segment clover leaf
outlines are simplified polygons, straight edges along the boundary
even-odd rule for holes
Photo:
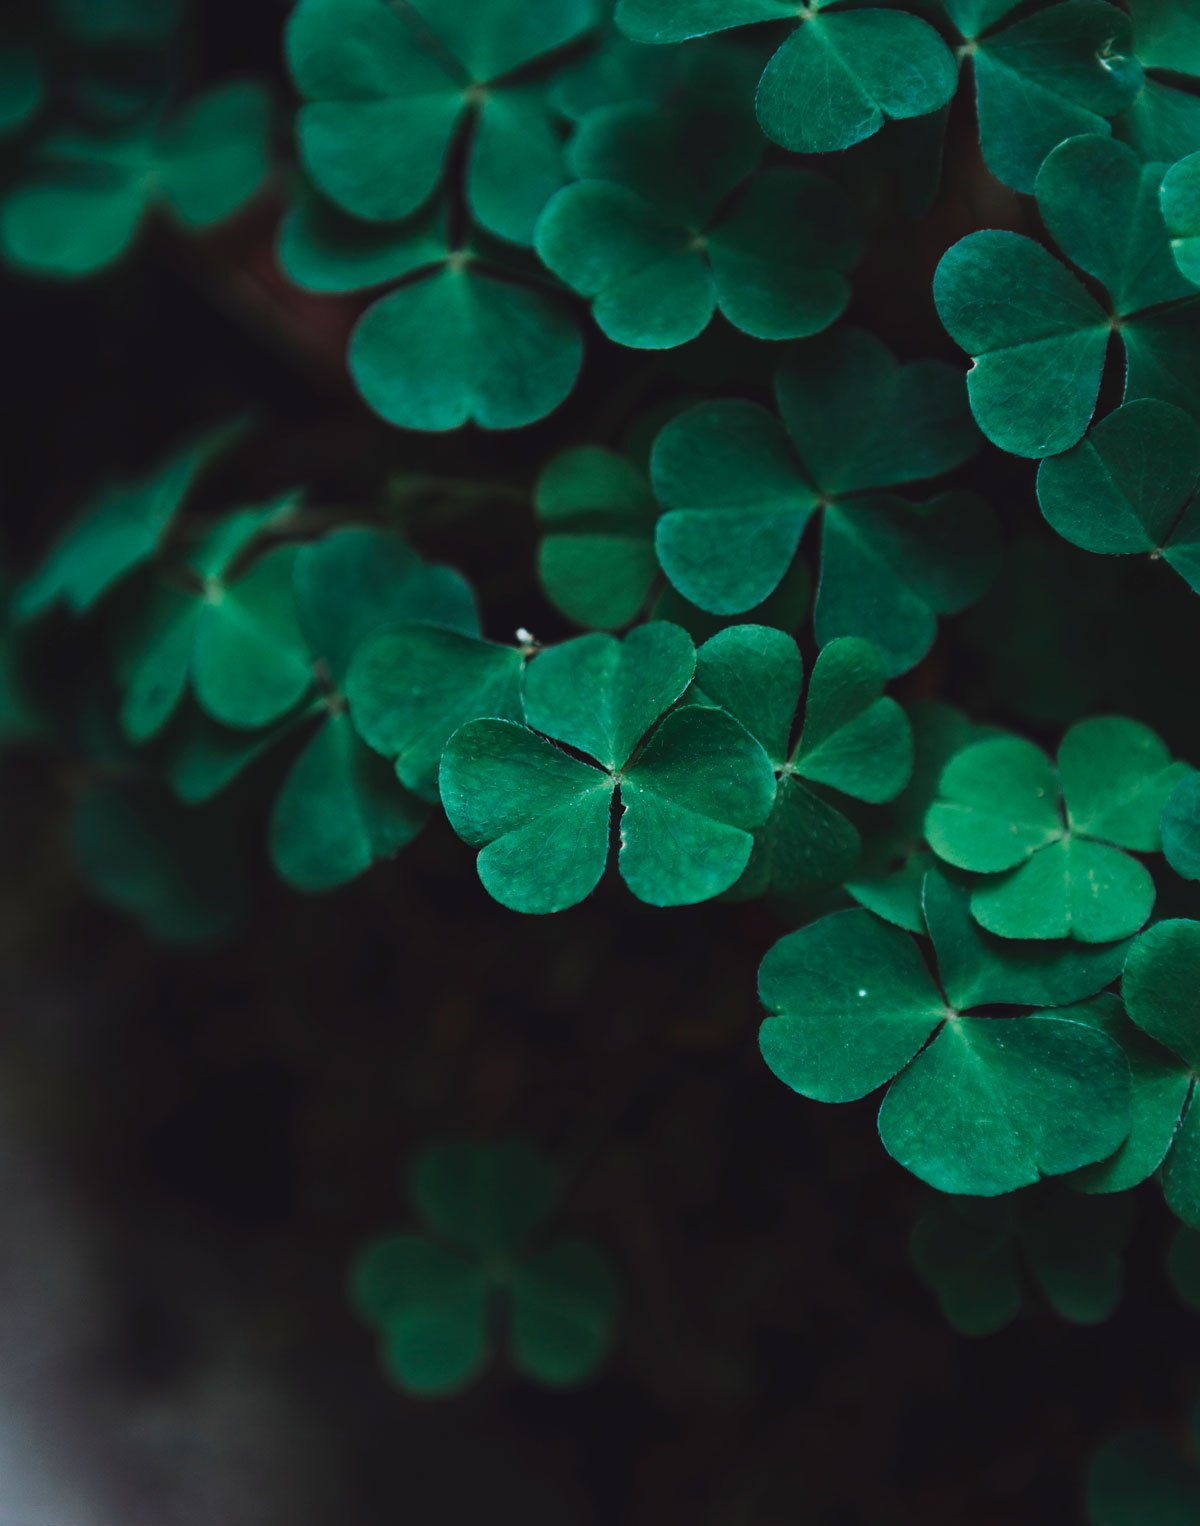
[[[802,725],[793,745],[792,736],[803,683],[803,662],[793,638],[770,627],[742,625],[729,628],[709,640],[697,651],[694,700],[714,704],[739,721],[763,747],[779,780],[770,816],[755,834],[755,847],[738,888],[753,895],[768,889],[784,895],[801,895],[820,885],[842,883],[857,865],[861,840],[855,826],[826,797],[825,790],[876,803],[894,798],[907,783],[912,767],[912,734],[901,706],[883,693],[887,675],[878,651],[857,638],[837,638],[821,649],[811,674]]]
[[[1171,238],[1171,248],[1180,273],[1194,285],[1200,285],[1200,153],[1194,153],[1182,159],[1168,170],[1161,183],[1160,196],[1163,215]]]
[[[538,212],[564,179],[559,135],[540,88],[528,80],[528,67],[582,35],[595,21],[593,0],[410,0],[400,9],[376,0],[299,0],[285,34],[288,61],[299,92],[306,100],[296,120],[299,146],[304,167],[324,192],[355,216],[382,221],[407,217],[428,199],[442,177],[444,162],[461,121],[471,120],[464,186],[475,219],[499,237],[528,245]]]
[[[956,86],[956,66],[951,52],[932,26],[914,15],[895,10],[837,8],[837,0],[821,0],[800,9],[781,0],[618,0],[615,14],[618,25],[631,40],[644,43],[672,43],[756,22],[802,18],[800,24],[770,58],[758,84],[756,106],[760,124],[769,138],[794,152],[823,153],[844,149],[875,134],[887,119],[906,119],[934,112],[951,100]]]
[[[580,624],[603,628],[621,627],[633,620],[646,602],[658,571],[653,538],[657,507],[646,476],[624,456],[599,446],[577,446],[559,453],[543,468],[535,490],[535,510],[545,533],[538,553],[538,575],[549,600],[562,612]]]
[[[478,618],[470,588],[450,568],[426,565],[398,536],[365,528],[344,528],[299,551],[294,564],[296,611],[309,656],[325,692],[317,708],[319,722],[296,759],[277,796],[271,815],[270,842],[273,861],[283,878],[298,889],[321,890],[341,885],[408,844],[429,814],[422,802],[400,784],[392,768],[360,739],[347,712],[342,690],[355,650],[382,629],[418,620],[471,635],[478,631]]]
[[[534,242],[544,263],[572,288],[590,299],[597,324],[614,341],[637,348],[669,348],[691,340],[707,326],[717,307],[740,330],[762,339],[804,338],[829,326],[845,308],[851,292],[845,273],[860,256],[862,243],[850,205],[831,183],[806,169],[772,169],[746,180],[759,156],[759,138],[754,125],[730,111],[668,109],[635,103],[599,109],[584,119],[573,138],[568,158],[579,180],[557,192],[541,213]],[[732,204],[727,197],[744,181],[744,186]]]
[[[1200,508],[1196,501],[1200,482],[1200,425],[1191,415],[1170,404],[1147,398],[1125,404],[1093,426],[1084,439],[1065,453],[1042,460],[1037,475],[1038,499],[1045,519],[1061,536],[1088,551],[1118,555],[1142,552],[1164,560],[1200,592]]]
[[[394,288],[364,309],[352,334],[347,355],[349,370],[364,400],[388,422],[409,429],[446,431],[472,421],[487,429],[518,429],[554,411],[572,389],[582,362],[582,340],[574,317],[559,298],[470,247],[450,249],[441,212],[400,223],[372,223],[351,219],[311,196],[294,206],[280,229],[279,259],[293,282],[313,292],[344,293],[389,284]]]
[[[892,1080],[879,1113],[879,1132],[885,1148],[901,1165],[941,1191],[992,1197],[1110,1156],[1126,1138],[1130,1122],[1130,1070],[1118,1045],[1081,1019],[1077,1003],[1101,989],[1119,970],[1123,948],[1079,949],[1067,943],[1038,954],[979,940],[962,893],[936,872],[926,878],[924,910],[941,971],[941,985],[928,970],[911,935],[859,909],[836,912],[780,939],[762,962],[758,990],[769,1015],[760,1030],[760,1047],[767,1064],[782,1081],[804,1096],[828,1102],[856,1100]],[[970,1009],[997,1004],[1056,1008],[1004,1018],[970,1015]]]
[[[912,733],[913,764],[911,777],[899,795],[885,806],[883,827],[864,846],[862,863],[844,887],[857,902],[884,919],[917,934],[925,930],[922,896],[925,876],[936,863],[925,843],[925,817],[937,794],[937,783],[948,760],[981,735],[963,712],[939,700],[919,700],[905,708]]]
[[[973,66],[980,147],[987,167],[1002,183],[1022,192],[1033,192],[1037,173],[1048,154],[1063,140],[1084,134],[1108,136],[1109,120],[1129,107],[1144,86],[1141,64],[1133,55],[1133,29],[1125,13],[1105,0],[1064,0],[1064,4],[1043,4],[1013,22],[1005,22],[1018,0],[982,5],[973,0],[942,0],[943,8],[965,39],[959,53]]]
[[[822,568],[814,619],[821,645],[838,636],[859,635],[879,645],[890,673],[900,673],[923,657],[936,635],[936,613],[962,609],[981,593],[989,576],[995,532],[991,513],[972,496],[954,493],[918,506],[879,490],[941,474],[969,458],[977,445],[959,373],[937,361],[918,361],[902,366],[879,340],[859,329],[836,329],[796,349],[775,374],[775,394],[781,418],[755,403],[731,399],[697,405],[670,422],[654,442],[651,479],[665,509],[655,539],[662,570],[683,596],[717,614],[743,611],[762,601],[782,580],[813,511],[823,509]]]
[[[1157,922],[1138,938],[1126,960],[1121,990],[1129,1017],[1153,1044],[1143,1042],[1140,1049],[1128,1048],[1134,1071],[1134,1126],[1128,1146],[1132,1159],[1126,1163],[1118,1154],[1112,1172],[1124,1181],[1137,1172],[1146,1175],[1160,1167],[1164,1196],[1175,1213],[1194,1228],[1200,1228],[1200,1109],[1196,1108],[1195,1077],[1200,1067],[1200,1006],[1196,999],[1196,977],[1200,972],[1200,923],[1179,918]],[[1101,1179],[1100,1190],[1110,1190],[1107,1175]]]
[[[468,722],[484,717],[516,721],[522,718],[520,680],[525,654],[522,649],[484,641],[462,632],[415,623],[382,633],[363,642],[349,662],[344,689],[355,728],[368,745],[394,763],[396,773],[405,786],[428,801],[438,799],[438,772],[443,750],[450,737]]]
[[[938,1295],[943,1315],[961,1334],[990,1334],[1013,1322],[1025,1304],[1024,1272],[1058,1315],[1074,1324],[1097,1324],[1111,1316],[1120,1300],[1123,1277],[1123,1251],[1133,1225],[1133,1202],[1127,1195],[1088,1200],[1046,1183],[1004,1198],[939,1198],[916,1224],[910,1243],[910,1257],[921,1279]]]
[[[281,717],[303,698],[312,683],[312,672],[296,616],[292,585],[295,546],[278,546],[252,558],[259,536],[289,516],[297,500],[291,494],[221,520],[185,558],[177,576],[165,576],[151,591],[123,636],[118,675],[123,688],[120,725],[128,740],[141,744],[160,733],[190,685],[202,709],[213,719],[229,726],[257,729]]]
[[[983,432],[998,446],[1017,455],[1038,458],[1068,450],[1082,438],[1095,409],[1110,339],[1116,333],[1125,355],[1125,401],[1151,396],[1200,414],[1199,298],[1175,265],[1158,198],[1163,166],[1142,164],[1127,146],[1092,134],[1066,140],[1046,158],[1037,176],[1037,204],[1048,230],[1064,254],[1107,290],[1112,308],[1107,312],[1060,260],[1025,236],[992,228],[970,234],[947,251],[934,274],[934,298],[944,327],[974,359],[967,381],[972,410]]]
[[[720,894],[739,878],[753,850],[753,830],[766,820],[775,796],[775,777],[763,748],[734,718],[716,709],[686,706],[659,719],[689,686],[695,666],[695,651],[686,633],[663,621],[636,627],[623,641],[598,632],[541,652],[529,664],[522,689],[527,728],[492,718],[469,723],[451,737],[442,756],[439,783],[446,814],[458,835],[480,850],[476,866],[485,889],[510,909],[544,914],[581,902],[596,886],[608,860],[612,804],[621,798],[619,871],[636,898],[654,905],[690,904]],[[586,762],[554,745],[557,741],[587,755]]]
[[[1086,1506],[1088,1526],[1188,1526],[1200,1516],[1200,1467],[1180,1456],[1175,1448],[1151,1431],[1137,1430],[1118,1434],[1099,1448],[1092,1459],[1087,1474]]]
[[[1182,779],[1165,801],[1161,821],[1162,848],[1168,863],[1182,877],[1193,880],[1200,879],[1200,773],[1193,773]]]
[[[559,1191],[555,1173],[540,1154],[516,1142],[477,1143],[459,1141],[425,1148],[410,1171],[409,1192],[428,1232],[390,1235],[367,1244],[355,1258],[349,1274],[349,1300],[360,1317],[377,1331],[385,1373],[401,1389],[424,1398],[458,1393],[485,1370],[491,1355],[493,1303],[500,1299],[504,1309],[505,1342],[515,1371],[554,1388],[574,1385],[591,1377],[607,1356],[619,1307],[617,1284],[606,1261],[590,1243],[577,1239],[544,1239],[544,1226]]]
[[[0,204],[0,249],[9,261],[34,273],[67,278],[90,275],[115,261],[130,247],[151,210],[160,206],[185,229],[207,228],[231,215],[258,191],[268,172],[269,98],[259,82],[239,81],[210,90],[166,123],[137,124],[121,133],[61,133],[50,137],[37,149],[34,174],[11,189]]]
[[[76,799],[71,813],[70,834],[73,857],[82,879],[99,899],[138,919],[152,936],[168,944],[186,946],[210,943],[231,933],[247,911],[249,882],[233,819],[218,807],[195,809],[182,806],[160,791],[143,783],[115,783],[91,787]]]
[[[154,555],[202,473],[240,433],[240,425],[219,428],[188,443],[143,477],[109,484],[101,489],[72,524],[56,540],[36,572],[18,589],[13,600],[13,616],[19,621],[38,617],[61,600],[75,616],[85,614],[109,591]]]
[[[985,928],[1005,938],[1072,938],[1101,943],[1135,933],[1148,918],[1154,902],[1154,883],[1145,867],[1121,849],[1147,853],[1161,849],[1160,819],[1164,802],[1190,767],[1172,760],[1162,741],[1148,727],[1124,717],[1093,717],[1070,728],[1060,746],[1056,767],[1035,744],[1013,736],[990,739],[971,745],[951,759],[941,775],[937,798],[926,815],[926,836],[935,854],[954,866],[987,876],[971,892],[971,912]]]

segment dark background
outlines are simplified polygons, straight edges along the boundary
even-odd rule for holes
[[[753,1526],[1075,1522],[1088,1455],[1115,1428],[1146,1420],[1174,1434],[1196,1386],[1196,1323],[1170,1293],[1161,1264],[1171,1224],[1154,1188],[1142,1188],[1123,1308],[1101,1329],[1074,1329],[1036,1305],[1007,1332],[975,1342],[952,1333],[908,1266],[905,1242],[926,1197],[877,1142],[874,1099],[837,1109],[799,1101],[770,1075],[756,1053],[755,968],[786,924],[757,904],[649,911],[609,878],[589,903],[549,920],[520,917],[491,903],[474,877],[471,853],[438,821],[396,862],[330,898],[288,894],[259,861],[253,921],[218,952],[167,953],[78,888],[62,826],[81,769],[70,757],[18,751],[0,759],[0,1521],[5,1526],[374,1526],[378,1522]],[[423,546],[475,578],[491,635],[566,633],[535,587],[529,484],[553,449],[610,434],[677,386],[670,364],[649,364],[630,387],[628,355],[593,344],[584,386],[551,421],[513,436],[408,437],[373,421],[345,381],[340,354],[353,307],[292,292],[275,273],[270,249],[287,173],[272,196],[217,237],[191,244],[156,226],[132,261],[99,280],[71,287],[0,277],[6,387],[0,454],[4,546],[11,565],[26,566],[100,477],[147,463],[203,425],[250,407],[259,426],[213,491],[222,504],[303,482],[316,504],[384,506]],[[609,1369],[583,1390],[552,1394],[511,1378],[502,1365],[461,1400],[417,1403],[389,1390],[342,1294],[345,1265],[363,1238],[406,1222],[401,1163],[430,1136],[517,1131],[562,1158],[571,1174],[565,1217],[607,1249],[620,1271],[627,1306]],[[905,353],[953,354],[932,314],[928,278],[943,248],[973,225],[1028,226],[1028,205],[994,185],[972,157],[968,118],[934,212],[867,260],[852,311]],[[1182,748],[1195,723],[1178,705],[1177,595],[1142,564],[1123,572],[1084,647],[1108,651],[1117,600],[1155,607],[1159,666],[1138,672],[1139,709]],[[286,84],[278,58],[280,6],[208,0],[187,44],[192,83],[252,70]],[[998,667],[953,625],[902,693],[947,693],[982,718],[1010,721]],[[1028,464],[987,453],[974,471],[1016,536],[1037,526]],[[388,483],[423,472],[498,485],[478,498],[438,492],[403,501]],[[1103,702],[1126,681],[1116,655],[1097,681]],[[73,681],[104,652],[75,653]]]

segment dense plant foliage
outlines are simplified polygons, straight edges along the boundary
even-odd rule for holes
[[[129,257],[148,218],[184,237],[224,221],[273,181],[285,194],[276,254],[286,280],[347,315],[346,368],[367,409],[406,434],[533,426],[516,484],[412,481],[351,510],[285,482],[262,494],[230,487],[256,421],[227,420],[103,486],[5,593],[0,644],[0,742],[56,749],[82,761],[70,832],[79,869],[96,894],[181,945],[228,936],[250,904],[255,842],[295,891],[328,893],[402,851],[440,807],[504,916],[566,912],[614,877],[649,908],[764,899],[776,928],[760,949],[761,1057],[802,1106],[877,1097],[882,1149],[938,1193],[913,1234],[912,1260],[957,1329],[982,1335],[1045,1303],[1071,1322],[1100,1323],[1116,1306],[1136,1187],[1154,1177],[1183,1226],[1171,1274],[1193,1303],[1200,1215],[1200,736],[1181,653],[1195,636],[1200,585],[1200,12],[1190,0],[956,0],[892,6],[721,0],[298,0],[283,35],[295,96],[295,156],[272,141],[270,93],[256,81],[222,80],[180,100],[162,61],[175,7],[62,3],[15,18],[1,78],[0,254],[25,276],[78,280]],[[553,1386],[584,1381],[608,1353],[621,1300],[603,1253],[543,1229],[555,1202],[554,1169],[520,1143],[431,1145],[412,1167],[411,1197],[424,1229],[376,1241],[355,1260],[350,1294],[400,1388],[427,1396],[460,1390],[490,1364],[495,1306],[513,1370]],[[426,493],[521,522],[540,537],[528,628],[501,632],[463,574],[424,555],[401,506]],[[1196,1471],[1145,1437],[1108,1442],[1086,1485],[1095,1523],[1194,1519]],[[913,322],[880,333],[855,281],[895,252]],[[72,642],[105,649],[107,672],[82,688],[59,677]],[[946,191],[942,163],[970,164],[973,192]]]

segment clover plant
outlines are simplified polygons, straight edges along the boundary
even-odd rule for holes
[[[495,1304],[503,1305],[507,1356],[518,1374],[557,1388],[587,1379],[606,1357],[618,1308],[618,1287],[606,1260],[584,1239],[545,1236],[544,1225],[555,1207],[559,1174],[546,1158],[515,1140],[490,1143],[462,1140],[428,1146],[414,1161],[408,1179],[409,1193],[426,1232],[389,1235],[371,1242],[358,1253],[349,1273],[351,1305],[379,1336],[381,1360],[388,1377],[402,1389],[421,1396],[448,1396],[477,1379],[490,1363]]]

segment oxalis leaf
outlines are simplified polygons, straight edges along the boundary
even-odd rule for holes
[[[439,780],[443,804],[456,833],[480,851],[477,867],[483,884],[495,898],[516,911],[549,912],[575,905],[594,889],[608,860],[611,807],[619,792],[621,804],[619,870],[636,897],[654,905],[690,904],[720,894],[736,881],[751,855],[754,829],[766,820],[775,796],[775,776],[762,746],[729,714],[690,706],[658,719],[687,688],[695,668],[695,652],[685,632],[664,622],[651,622],[632,631],[623,642],[602,634],[581,637],[534,657],[523,682],[526,728],[500,720],[479,720],[454,733],[443,754]],[[554,746],[563,742],[594,759],[599,768]]]
[[[1171,248],[1180,273],[1193,285],[1200,285],[1200,153],[1194,153],[1174,164],[1163,177],[1160,194],[1163,214],[1171,240]]]
[[[559,133],[540,89],[526,82],[527,67],[581,35],[596,20],[594,0],[412,0],[398,8],[375,0],[299,0],[287,29],[287,59],[304,104],[297,125],[300,154],[308,172],[326,194],[357,217],[377,220],[400,219],[419,209],[440,181],[447,152],[460,120],[473,118],[464,184],[471,210],[480,223],[501,238],[528,244],[538,212],[564,179]]]
[[[240,433],[239,425],[228,425],[204,435],[182,447],[144,477],[104,486],[53,545],[37,571],[17,591],[11,604],[17,621],[33,619],[61,600],[76,615],[85,614],[118,583],[154,555],[201,474]]]
[[[385,1372],[401,1389],[428,1398],[457,1392],[482,1373],[488,1363],[492,1336],[489,1314],[498,1299],[504,1310],[505,1343],[515,1370],[552,1387],[584,1382],[601,1365],[610,1347],[619,1304],[618,1286],[606,1261],[590,1243],[574,1239],[537,1239],[559,1193],[556,1174],[537,1152],[514,1141],[483,1142],[457,1141],[428,1147],[412,1165],[408,1189],[428,1234],[395,1234],[372,1241],[360,1251],[350,1269],[348,1297],[357,1314],[378,1332]]]
[[[280,227],[279,260],[290,279],[309,290],[336,294],[390,284],[396,287],[365,308],[351,336],[346,360],[363,399],[386,421],[411,430],[446,431],[472,421],[487,429],[521,428],[555,410],[573,387],[582,361],[582,342],[576,321],[561,299],[466,248],[451,250],[440,210],[400,223],[367,223],[350,219],[313,197],[300,200]]]
[[[797,897],[819,886],[842,883],[857,865],[860,842],[856,827],[826,798],[825,789],[874,803],[894,798],[908,781],[912,766],[912,734],[900,705],[883,694],[887,674],[877,650],[855,637],[836,639],[822,649],[812,671],[802,725],[793,745],[791,741],[803,683],[802,657],[792,637],[768,627],[743,625],[728,628],[709,640],[697,651],[694,702],[715,705],[734,717],[760,742],[778,776],[776,798],[769,817],[755,834],[755,848],[737,889],[746,895],[767,891]]]
[[[999,1330],[1016,1318],[1025,1303],[1023,1271],[1057,1314],[1073,1323],[1096,1324],[1110,1317],[1120,1300],[1123,1277],[1122,1252],[1133,1226],[1134,1204],[1127,1195],[1092,1201],[1065,1191],[1052,1182],[999,1198],[938,1198],[915,1226],[910,1243],[910,1257],[921,1279],[937,1294],[945,1318],[962,1333],[981,1336]]]
[[[259,190],[268,172],[269,97],[257,82],[234,82],[201,96],[165,125],[138,126],[120,134],[58,134],[39,146],[34,174],[10,190],[0,205],[0,250],[14,265],[39,274],[67,278],[91,275],[119,258],[131,245],[151,209],[158,205],[187,229],[208,227],[231,215]]]
[[[1121,949],[1079,952],[1067,944],[1027,966],[1019,955],[973,948],[971,923],[962,894],[936,873],[926,880],[925,910],[943,978],[940,990],[911,936],[859,909],[835,913],[781,939],[764,959],[759,978],[760,996],[771,1014],[762,1025],[759,1044],[770,1069],[796,1091],[820,1101],[847,1101],[864,1096],[895,1077],[880,1109],[879,1130],[886,1149],[905,1167],[941,1191],[993,1197],[1110,1156],[1130,1129],[1130,1070],[1118,1045],[1080,1018],[1077,1002],[1104,986],[1120,968]],[[1046,1005],[1048,996],[1059,1009],[1003,1018],[970,1016],[970,1008],[991,1004]]]
[[[983,432],[998,446],[1017,455],[1040,458],[1068,450],[1083,437],[1095,408],[1111,337],[1116,335],[1124,352],[1126,401],[1150,396],[1200,414],[1200,302],[1176,266],[1159,202],[1162,165],[1142,165],[1132,148],[1093,134],[1066,140],[1044,160],[1036,181],[1038,206],[1046,226],[1065,255],[1107,289],[1112,309],[1106,312],[1063,263],[1028,237],[996,229],[969,234],[946,253],[935,274],[934,293],[939,314],[950,335],[974,358],[967,382],[972,410]]]
[[[1003,937],[1053,939],[1070,937],[1092,943],[1131,935],[1147,920],[1154,902],[1154,884],[1147,870],[1121,849],[1152,853],[1161,847],[1159,823],[1164,802],[1190,767],[1173,761],[1161,740],[1147,727],[1123,717],[1095,717],[1071,727],[1060,746],[1057,768],[1033,743],[1006,736],[974,743],[952,758],[941,775],[937,798],[926,815],[926,834],[932,850],[949,864],[988,876],[971,890],[971,912],[985,928]]]
[[[767,136],[794,152],[821,153],[844,149],[875,134],[887,119],[906,119],[934,112],[951,100],[956,87],[956,67],[952,54],[933,28],[917,17],[898,10],[844,10],[819,1],[770,59],[759,83],[756,105],[759,121]],[[772,0],[618,0],[615,14],[618,26],[634,41],[646,43],[676,42],[759,21],[796,19],[797,7]]]
[[[776,373],[775,392],[782,419],[756,404],[735,400],[699,404],[670,422],[655,441],[650,468],[655,491],[666,509],[655,535],[659,560],[670,581],[686,598],[714,613],[736,613],[755,606],[780,583],[815,509],[823,509],[822,572],[814,618],[819,643],[854,634],[875,642],[893,675],[913,665],[928,650],[936,632],[936,613],[962,609],[984,590],[994,561],[995,527],[989,509],[969,494],[950,494],[919,506],[879,490],[937,475],[968,459],[977,446],[959,373],[939,362],[923,361],[901,366],[879,340],[859,329],[839,329],[799,347]]]
[[[860,255],[862,243],[850,205],[831,183],[804,169],[774,169],[752,177],[732,205],[726,199],[756,165],[761,141],[753,125],[734,113],[630,104],[601,109],[584,119],[571,144],[571,164],[580,180],[558,192],[539,218],[535,242],[542,260],[568,285],[593,301],[593,315],[603,331],[617,342],[639,348],[668,348],[691,340],[705,328],[718,307],[735,326],[763,340],[797,338],[817,333],[835,320],[850,298],[846,273]]]
[[[1157,922],[1139,937],[1127,957],[1121,989],[1127,1013],[1147,1039],[1129,1044],[1130,1062],[1134,1069],[1134,1127],[1127,1144],[1107,1169],[1084,1181],[1089,1190],[1113,1190],[1132,1177],[1139,1180],[1160,1167],[1165,1199],[1176,1214],[1193,1228],[1200,1228],[1200,1113],[1196,1105],[1194,1083],[1200,1064],[1200,1005],[1197,1001],[1195,980],[1200,971],[1200,922],[1176,919]]]

